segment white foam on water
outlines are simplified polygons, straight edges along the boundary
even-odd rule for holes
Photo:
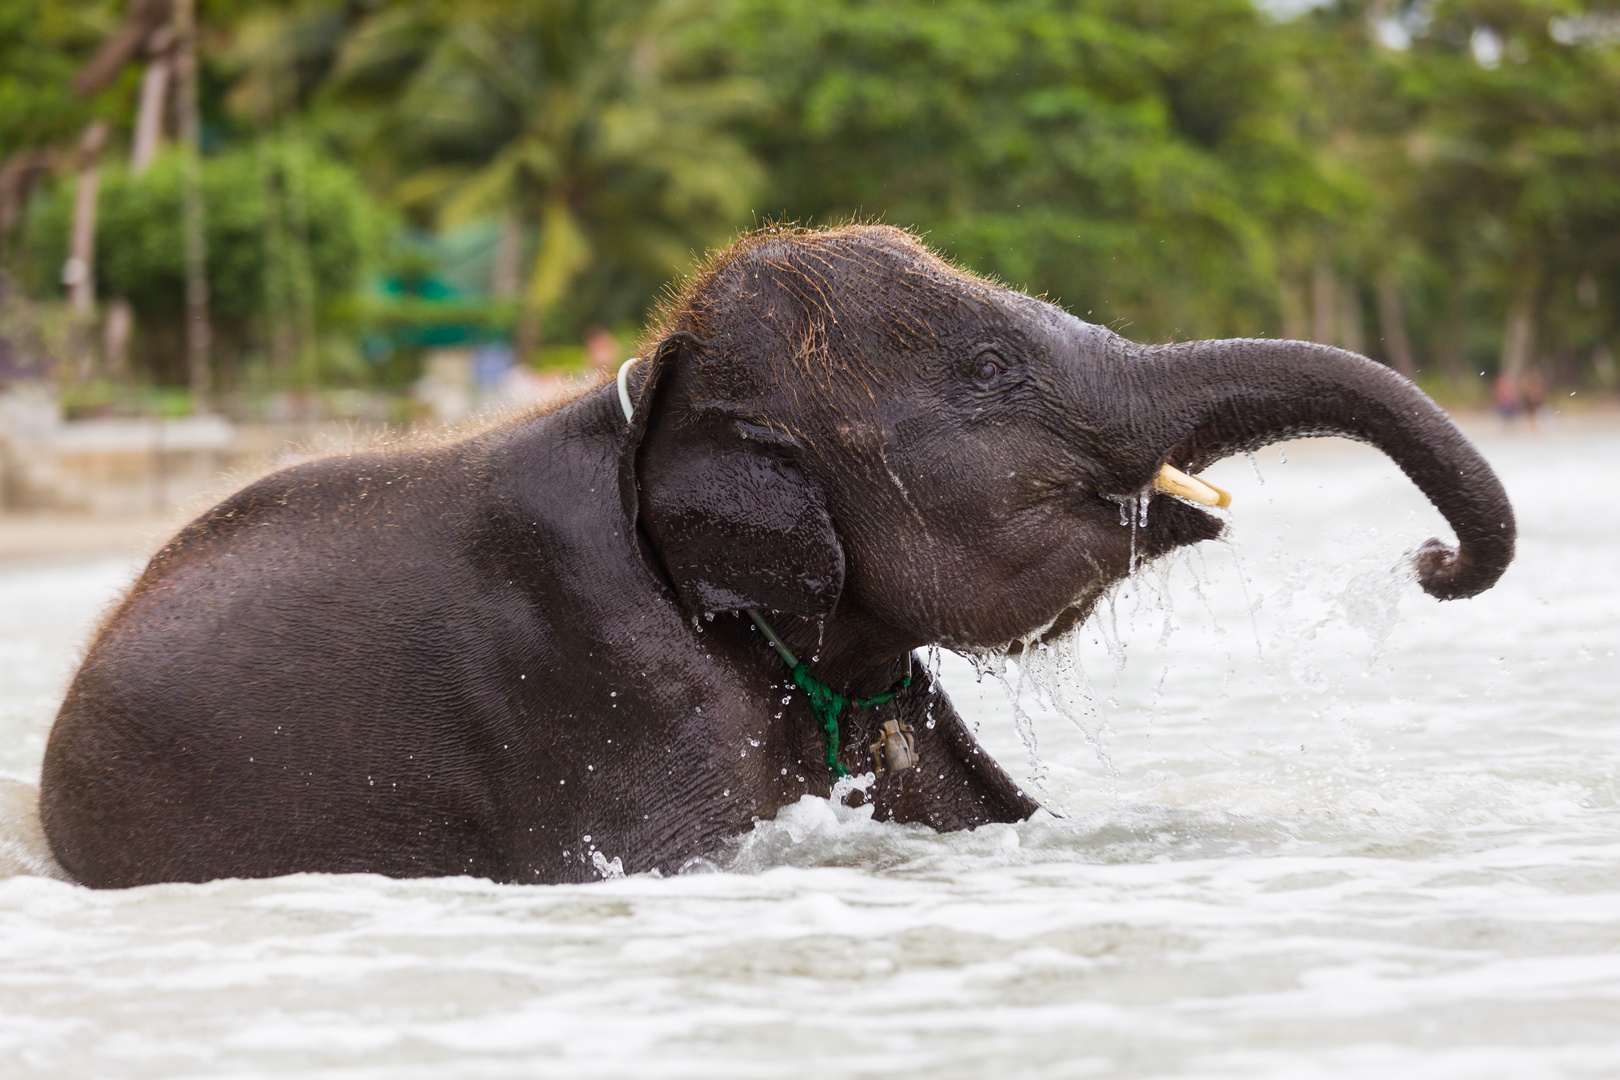
[[[624,852],[598,852],[603,882],[560,888],[316,875],[96,892],[46,877],[29,799],[46,730],[82,638],[131,569],[121,564],[0,571],[0,771],[13,780],[0,795],[0,895],[0,1073],[7,1076],[622,1077],[988,1076],[1570,1078],[1620,1075],[1620,568],[1613,559],[1620,511],[1583,491],[1581,465],[1620,452],[1620,436],[1486,441],[1519,510],[1520,558],[1498,587],[1474,600],[1440,605],[1418,592],[1402,555],[1445,527],[1393,466],[1342,442],[1293,444],[1287,468],[1224,462],[1210,477],[1234,493],[1233,540],[1145,569],[1092,625],[980,682],[965,659],[928,657],[987,747],[1021,779],[1031,767],[1031,736],[1052,814],[952,835],[874,821],[870,809],[807,797],[674,877],[611,874]]]
[[[34,785],[0,777],[0,880],[16,875],[35,875],[65,880],[69,879],[52,854],[43,832],[38,809],[38,788]]]

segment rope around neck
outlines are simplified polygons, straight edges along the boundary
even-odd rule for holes
[[[912,675],[910,651],[906,655],[906,671],[901,680],[887,691],[867,698],[850,699],[838,693],[811,673],[808,664],[798,660],[756,609],[749,608],[747,614],[766,637],[788,668],[791,681],[805,693],[809,707],[821,727],[827,765],[834,780],[849,775],[839,758],[840,735],[838,721],[846,706],[858,709],[869,708],[892,701],[911,684]],[[630,370],[641,358],[632,356],[619,367],[616,378],[618,397],[628,422],[634,423],[634,407],[629,394],[628,379]]]
[[[849,774],[839,759],[840,734],[838,720],[845,707],[860,709],[881,705],[893,700],[910,685],[912,677],[910,652],[906,656],[906,672],[899,681],[887,691],[867,698],[850,699],[836,692],[827,684],[813,677],[807,664],[797,659],[756,609],[747,609],[748,616],[766,637],[788,668],[791,680],[805,693],[809,707],[821,726],[828,769],[835,780]]]

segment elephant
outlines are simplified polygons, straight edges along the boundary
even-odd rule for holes
[[[901,228],[853,223],[835,228],[765,227],[710,256],[654,313],[637,362],[559,406],[508,416],[464,436],[307,461],[252,482],[187,525],[157,553],[91,641],[50,732],[41,777],[41,817],[52,852],[70,875],[93,888],[307,872],[370,872],[399,877],[467,875],[514,883],[582,882],[621,871],[675,873],[806,794],[826,797],[841,772],[875,774],[864,794],[876,818],[952,830],[1025,819],[1040,807],[980,746],[916,651],[1021,648],[1066,632],[1136,567],[1224,532],[1222,518],[1156,482],[1283,439],[1331,434],[1368,442],[1390,456],[1448,520],[1458,543],[1429,540],[1412,557],[1420,586],[1441,600],[1469,597],[1493,585],[1514,557],[1514,512],[1492,469],[1437,404],[1398,373],[1361,355],[1315,343],[1258,339],[1141,344],[957,267]],[[1144,522],[1122,527],[1121,505],[1152,501]]]

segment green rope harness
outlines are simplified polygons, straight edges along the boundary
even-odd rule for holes
[[[793,683],[805,692],[810,708],[822,727],[829,769],[835,779],[849,774],[838,759],[839,741],[838,719],[845,707],[866,708],[890,702],[911,684],[911,653],[906,654],[906,675],[888,691],[871,697],[851,700],[837,693],[810,673],[808,665],[798,661],[756,609],[748,609],[749,616],[767,638],[788,667]],[[641,357],[632,357],[621,365],[617,374],[617,393],[628,423],[634,423],[635,406],[630,397],[628,379],[631,367],[640,361]]]
[[[792,682],[805,693],[809,707],[822,728],[828,767],[834,779],[850,775],[839,759],[839,718],[846,706],[860,709],[881,705],[893,700],[909,686],[912,678],[909,652],[906,673],[901,680],[887,691],[867,698],[850,699],[840,694],[811,674],[808,664],[797,660],[781,639],[765,621],[756,609],[748,609],[749,616],[769,641],[788,668]]]

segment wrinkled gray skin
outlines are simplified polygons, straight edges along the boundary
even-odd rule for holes
[[[1491,469],[1429,398],[1392,371],[1346,351],[1297,342],[1235,341],[1146,346],[950,268],[898,230],[854,225],[834,231],[756,233],[713,262],[672,304],[630,381],[635,418],[628,423],[610,384],[545,414],[522,416],[454,445],[325,459],[257,481],[186,528],[159,554],[93,643],[51,733],[42,779],[42,816],[52,848],[68,872],[97,887],[308,871],[371,871],[400,876],[466,873],[525,883],[591,879],[615,856],[627,871],[674,871],[802,795],[830,790],[820,732],[780,661],[740,611],[760,607],[825,683],[856,697],[888,688],[917,647],[989,648],[1065,630],[1131,568],[1132,542],[1116,500],[1146,494],[1164,462],[1193,472],[1224,456],[1299,435],[1342,434],[1384,449],[1440,509],[1460,538],[1455,550],[1432,540],[1415,559],[1422,587],[1444,600],[1488,589],[1513,558],[1513,513]],[[871,788],[878,817],[951,829],[1025,818],[1036,806],[978,747],[946,698],[920,671],[897,701],[843,716],[840,760],[855,773],[873,767],[867,747],[884,719],[905,718],[917,729],[921,765]],[[1141,560],[1221,533],[1211,514],[1160,494],[1133,542]]]

